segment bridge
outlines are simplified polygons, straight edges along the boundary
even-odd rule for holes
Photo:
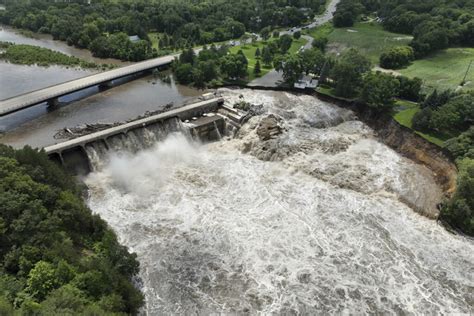
[[[98,85],[108,85],[114,80],[169,64],[173,61],[176,55],[170,55],[164,57],[156,58],[100,73],[84,77],[30,92],[0,101],[0,117],[13,113],[38,104],[45,102],[53,106],[57,104],[59,97],[64,96],[83,89]]]

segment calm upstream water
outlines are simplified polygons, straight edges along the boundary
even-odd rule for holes
[[[147,315],[272,314],[296,315],[335,314],[443,314],[474,313],[474,245],[472,240],[451,234],[435,222],[417,214],[414,209],[434,211],[442,195],[429,170],[406,159],[375,139],[372,131],[349,111],[311,97],[282,93],[223,89],[223,93],[230,105],[239,100],[239,94],[254,104],[263,104],[266,113],[251,119],[234,139],[203,145],[192,142],[183,134],[173,134],[152,148],[134,155],[112,154],[103,167],[85,179],[90,189],[89,206],[115,229],[122,242],[139,255]],[[279,118],[283,133],[274,140],[261,141],[255,132],[260,120],[271,112]]]
[[[128,63],[113,59],[102,59],[93,57],[90,51],[85,49],[79,49],[73,46],[69,46],[64,42],[53,40],[52,36],[47,34],[36,34],[32,37],[28,37],[23,35],[17,30],[8,26],[2,25],[0,23],[0,41],[16,43],[17,44],[25,44],[42,47],[61,52],[68,55],[78,57],[85,60],[95,62],[100,64],[104,63],[117,64],[121,65]]]
[[[71,103],[49,112],[45,103],[8,116],[0,118],[0,142],[17,147],[28,145],[35,147],[42,147],[62,141],[54,138],[57,131],[67,127],[74,127],[78,125],[98,123],[109,123],[131,119],[143,114],[147,111],[155,111],[170,103],[179,105],[203,93],[200,91],[176,84],[172,81],[169,85],[149,75],[132,81],[122,80],[123,84],[103,92],[99,92],[97,86],[60,98],[60,102]],[[0,100],[45,87],[67,81],[90,75],[94,73],[88,70],[75,69],[56,66],[44,67],[16,65],[0,61]],[[121,62],[110,60],[94,59],[88,51],[76,49],[58,41],[53,41],[48,35],[40,35],[34,39],[26,37],[5,26],[0,32],[0,41],[6,41],[40,46],[56,50],[85,59],[100,63],[109,62]]]

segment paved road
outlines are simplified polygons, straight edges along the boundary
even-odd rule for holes
[[[171,55],[141,62],[131,65],[92,75],[45,88],[30,92],[4,100],[0,101],[0,116],[3,116],[43,102],[53,98],[62,96],[88,87],[93,86],[146,70],[171,63],[176,55]]]
[[[336,10],[336,7],[340,0],[331,0],[326,9],[325,13],[321,15],[316,17],[312,23],[302,27],[296,27],[289,30],[284,31],[280,32],[280,35],[286,34],[291,35],[298,31],[303,31],[303,28],[306,29],[313,28],[319,26],[332,20],[334,14]],[[263,76],[255,79],[248,84],[251,86],[260,86],[275,87],[280,85],[283,81],[281,72],[277,72],[277,71],[273,69]],[[307,35],[303,35],[302,37],[308,41],[302,49],[308,49],[312,47],[313,38]]]

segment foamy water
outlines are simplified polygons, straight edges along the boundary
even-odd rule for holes
[[[310,97],[280,93],[222,90],[231,105],[242,94],[247,101],[263,104],[267,112],[283,117],[284,133],[275,139],[265,142],[259,141],[254,131],[261,117],[253,118],[236,138],[203,146],[190,142],[184,135],[174,134],[152,148],[134,155],[113,156],[105,167],[87,178],[91,193],[89,205],[115,229],[122,242],[138,254],[146,299],[145,312],[150,315],[175,314],[236,314],[407,313],[423,314],[454,313],[473,313],[474,246],[471,240],[450,234],[434,221],[420,215],[411,208],[432,209],[439,202],[440,193],[429,171],[403,158],[373,138],[371,129],[355,119],[352,113]]]

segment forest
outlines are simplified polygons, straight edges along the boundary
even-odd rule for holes
[[[135,254],[130,254],[126,248],[118,243],[116,235],[99,216],[93,215],[84,203],[82,198],[83,188],[59,166],[49,160],[45,153],[26,147],[20,151],[4,145],[0,145],[0,302],[0,315],[70,315],[74,314],[93,315],[115,315],[136,314],[143,303],[143,297],[139,290],[134,287],[132,280],[138,272],[139,264]]]
[[[160,50],[179,49],[197,45],[206,44],[239,38],[247,32],[257,32],[266,27],[287,27],[299,25],[311,19],[324,8],[325,0],[278,0],[274,1],[248,0],[187,1],[183,0],[173,1],[157,0],[153,1],[141,0],[133,1],[121,0],[117,1],[101,0],[94,1],[89,5],[81,1],[73,1],[66,3],[44,0],[20,1],[6,0],[6,10],[0,12],[0,23],[37,32],[50,34],[55,38],[81,48],[89,48],[96,57],[112,57],[124,60],[136,61],[160,55]],[[153,48],[149,36],[150,32],[159,33],[159,48]],[[128,36],[138,35],[140,40],[131,42]]]

